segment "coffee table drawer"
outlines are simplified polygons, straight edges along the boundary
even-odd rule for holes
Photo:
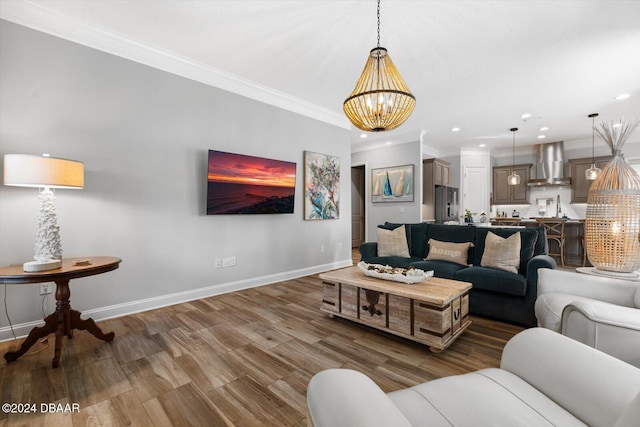
[[[340,303],[340,312],[342,315],[354,318],[358,318],[358,292],[359,288],[355,286],[344,284],[340,284],[340,296],[341,294]]]
[[[387,309],[387,305],[386,301],[387,297],[386,293],[361,288],[360,292],[359,317],[362,322],[369,325],[382,327],[386,327]]]
[[[323,285],[322,298],[322,308],[325,310],[335,312],[339,312],[339,285],[334,283],[324,281],[322,284]]]
[[[397,296],[392,294],[388,294],[388,329],[397,332],[408,335],[411,335],[411,310],[412,300],[408,298]]]
[[[444,307],[435,306],[420,301],[414,300],[414,336],[421,339],[441,341],[443,342],[450,338],[452,334],[452,308],[450,304]]]

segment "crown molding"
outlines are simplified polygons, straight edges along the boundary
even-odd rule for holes
[[[0,9],[0,18],[26,27],[64,39],[98,50],[224,90],[273,106],[345,129],[351,130],[350,123],[344,115],[260,84],[244,79],[220,69],[197,62],[171,52],[160,49],[122,35],[89,25],[85,22],[55,11],[44,6],[27,1],[8,1],[3,3]]]

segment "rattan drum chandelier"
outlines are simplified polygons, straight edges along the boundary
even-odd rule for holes
[[[406,121],[413,111],[416,103],[415,97],[411,93],[390,58],[387,49],[380,47],[380,0],[378,0],[377,17],[378,30],[377,47],[371,50],[363,71],[351,95],[344,101],[343,108],[346,115],[355,127],[362,130],[373,132],[387,131],[396,128]]]
[[[619,275],[639,276],[637,271],[640,267],[640,176],[624,159],[621,150],[626,140],[638,126],[638,122],[632,124],[620,122],[616,124],[604,122],[596,131],[611,148],[614,157],[603,169],[591,185],[588,195],[585,228],[587,255],[597,272],[607,272]]]

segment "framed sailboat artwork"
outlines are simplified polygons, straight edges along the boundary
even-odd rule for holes
[[[371,185],[372,203],[385,202],[414,202],[414,164],[410,165],[406,165],[384,168],[372,169]]]

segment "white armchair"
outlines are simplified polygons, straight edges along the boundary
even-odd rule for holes
[[[554,330],[640,368],[640,282],[636,282],[589,275],[559,270],[541,269],[539,273],[538,288],[538,297],[535,304],[535,314],[540,326]]]

